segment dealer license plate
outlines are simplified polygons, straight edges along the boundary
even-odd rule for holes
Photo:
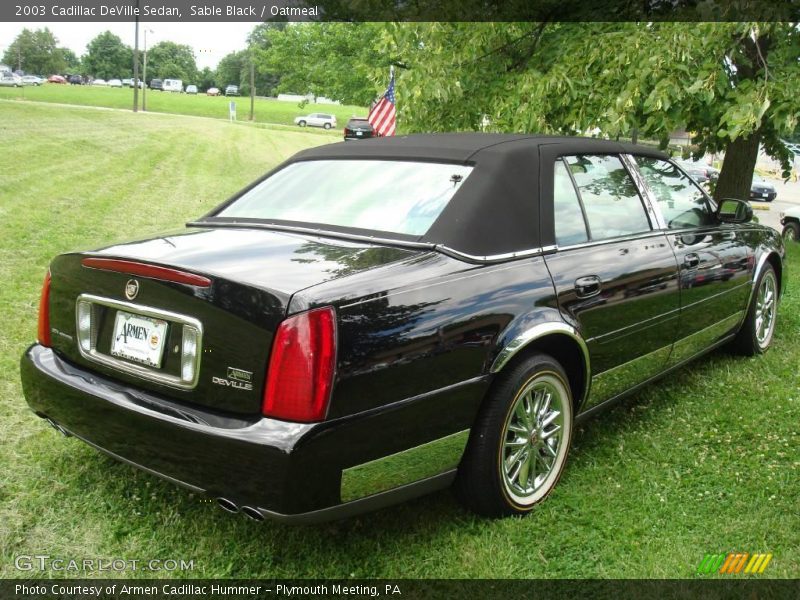
[[[158,368],[160,368],[163,354],[168,323],[164,320],[137,315],[122,311],[118,311],[116,315],[111,350],[111,355]]]
[[[356,135],[358,136],[362,136],[362,132],[360,131],[356,131]]]

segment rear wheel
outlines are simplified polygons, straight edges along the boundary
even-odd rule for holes
[[[472,432],[456,481],[456,492],[462,502],[474,511],[487,516],[505,516],[525,514],[546,497],[555,486],[565,466],[573,430],[573,401],[566,375],[561,365],[549,356],[540,353],[517,363],[508,373],[502,374],[485,400]]]
[[[787,222],[782,231],[782,237],[787,241],[791,241],[796,242],[800,240],[800,223],[796,222]]]
[[[307,122],[302,120],[298,122],[298,125],[301,127],[305,127]]]
[[[777,316],[778,300],[778,291],[777,278],[773,267],[767,262],[756,284],[755,293],[742,326],[734,341],[734,347],[739,353],[749,356],[765,353],[772,341]]]

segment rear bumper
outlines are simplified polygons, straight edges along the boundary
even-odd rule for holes
[[[34,344],[22,355],[21,374],[26,401],[38,416],[49,419],[69,433],[113,457],[199,493],[225,498],[242,507],[249,507],[271,519],[298,522],[316,522],[342,518],[393,504],[446,486],[452,481],[460,454],[434,471],[424,471],[414,482],[401,481],[392,489],[370,488],[374,491],[344,503],[343,471],[373,472],[359,469],[383,458],[404,455],[408,450],[397,451],[397,444],[429,446],[432,440],[451,439],[453,432],[464,429],[457,423],[450,423],[447,430],[422,429],[399,439],[390,435],[397,423],[406,423],[430,406],[430,396],[350,419],[314,424],[297,424],[259,417],[251,420],[202,411],[160,398],[76,366],[60,358],[53,350]],[[464,409],[473,403],[464,401],[483,394],[483,381],[477,381],[437,395],[437,402],[452,400]],[[376,439],[389,440],[377,448]]]

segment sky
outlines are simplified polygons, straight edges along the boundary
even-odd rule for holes
[[[140,23],[139,36],[140,50],[144,45],[144,28],[150,29],[147,33],[147,47],[159,42],[167,40],[191,46],[194,50],[197,66],[201,69],[207,66],[213,69],[222,58],[230,52],[244,49],[247,34],[258,24],[254,22],[212,22],[190,23],[158,22]],[[126,45],[134,46],[135,23],[131,22],[81,22],[77,23],[49,22],[14,23],[0,22],[0,57],[24,28],[33,29],[49,28],[57,38],[60,46],[64,46],[72,50],[79,56],[85,53],[87,43],[99,34],[107,30],[119,36]]]

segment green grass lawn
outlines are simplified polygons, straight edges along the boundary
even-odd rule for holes
[[[25,86],[20,88],[0,87],[0,99],[23,100],[92,106],[130,110],[133,102],[133,88],[111,88],[95,86],[81,86],[44,84],[40,86]],[[236,101],[237,119],[245,122],[249,117],[250,97],[210,97],[203,94],[191,95],[147,90],[147,110],[151,112],[180,114],[225,119],[229,118],[228,101]],[[254,115],[256,122],[290,125],[295,127],[293,118],[315,112],[323,112],[336,115],[338,124],[337,136],[341,136],[341,130],[351,116],[365,116],[368,111],[365,107],[313,104],[308,104],[300,109],[298,102],[288,102],[256,97]]]
[[[773,552],[765,577],[800,577],[800,374],[800,300],[799,247],[790,248],[790,286],[781,307],[774,346],[764,358],[742,359],[718,351],[652,386],[579,428],[565,474],[551,497],[526,519],[484,520],[464,511],[447,491],[345,522],[308,527],[253,523],[242,516],[228,514],[177,487],[114,461],[73,439],[64,439],[29,411],[23,399],[18,374],[18,358],[35,336],[39,290],[49,259],[60,252],[96,247],[120,239],[180,227],[295,151],[331,138],[298,131],[239,126],[217,121],[0,102],[0,131],[5,146],[0,156],[0,528],[0,577],[27,577],[38,574],[13,570],[14,556],[41,554],[68,559],[90,557],[138,559],[165,558],[194,560],[195,571],[176,574],[189,577],[538,577],[691,578],[705,553]],[[83,573],[48,573],[44,576],[79,576]]]

